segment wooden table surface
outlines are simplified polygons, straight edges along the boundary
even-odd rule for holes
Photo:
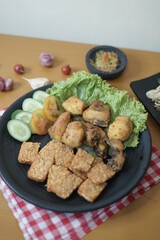
[[[14,79],[14,89],[9,92],[0,92],[0,109],[8,106],[14,102],[19,97],[32,90],[28,83],[12,70],[16,63],[22,63],[25,67],[25,74],[22,75],[27,78],[42,77],[46,77],[53,83],[59,80],[66,79],[67,77],[61,73],[61,66],[64,64],[70,64],[73,72],[81,70],[87,70],[85,63],[85,56],[87,52],[94,45],[67,42],[19,37],[6,35],[0,35],[0,76],[4,78],[11,77]],[[159,222],[160,218],[160,185],[157,185],[131,204],[102,224],[83,238],[85,240],[109,239],[116,240],[122,239],[127,240],[143,239],[148,240],[159,240],[160,238]],[[131,96],[135,96],[130,87],[130,82],[150,76],[160,71],[160,53],[126,49],[121,49],[126,53],[128,60],[128,65],[122,76],[115,80],[109,81],[110,84],[118,88],[127,90]],[[1,192],[0,193],[0,239],[11,240],[24,239],[18,224]],[[151,132],[152,140],[153,144],[160,149],[160,127],[149,114],[148,121],[148,125]],[[55,65],[51,68],[42,67],[39,60],[39,56],[41,52],[48,52],[54,55],[55,59]]]

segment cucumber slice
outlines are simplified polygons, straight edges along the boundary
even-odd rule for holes
[[[11,119],[15,119],[16,115],[22,111],[24,110],[18,109],[14,111],[11,115]]]
[[[29,125],[31,120],[32,114],[33,113],[27,112],[22,110],[22,111],[16,114],[15,119],[21,120],[22,121],[28,125]]]
[[[43,104],[45,99],[47,98],[45,97],[51,96],[49,94],[41,90],[36,90],[38,91],[35,91],[32,97],[34,97],[32,98],[42,103]]]
[[[22,106],[23,111],[27,111],[31,113],[35,112],[33,111],[39,108],[43,108],[43,104],[32,98],[27,98],[23,101]]]
[[[8,120],[7,127],[8,131],[11,136],[15,139],[21,142],[28,141],[31,136],[31,131],[28,125],[21,121],[16,119],[14,119],[9,121]]]

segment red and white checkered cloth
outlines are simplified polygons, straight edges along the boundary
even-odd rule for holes
[[[70,240],[68,239],[76,240],[80,239],[94,229],[100,224],[105,221],[110,217],[118,212],[123,208],[128,205],[139,197],[151,188],[160,181],[160,151],[153,146],[152,151],[151,161],[148,169],[144,178],[132,192],[127,196],[123,198],[119,201],[107,207],[97,210],[89,212],[79,213],[59,213],[40,208],[34,205],[29,203],[18,196],[8,188],[4,182],[0,177],[0,188],[3,194],[7,201],[9,206],[18,222],[21,229],[26,240],[30,239],[39,240],[47,239],[48,240],[61,239]],[[3,112],[5,111],[0,111],[0,116]]]

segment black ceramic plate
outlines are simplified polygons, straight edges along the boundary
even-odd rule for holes
[[[29,202],[36,205],[50,210],[64,212],[80,212],[93,210],[101,208],[111,204],[115,202],[128,194],[139,182],[143,177],[148,167],[150,161],[151,155],[151,141],[150,134],[148,128],[140,135],[140,142],[137,148],[126,149],[126,161],[122,171],[116,174],[116,176],[108,182],[108,186],[94,203],[90,203],[85,200],[76,193],[76,190],[67,200],[63,200],[58,197],[54,194],[46,191],[45,183],[37,183],[28,179],[27,174],[28,166],[18,163],[17,158],[21,144],[21,143],[15,140],[8,134],[7,127],[7,123],[10,118],[13,111],[21,107],[23,100],[28,97],[32,96],[34,91],[32,91],[20,98],[10,106],[7,110],[3,115],[0,121],[0,172],[1,176],[8,186],[18,195]],[[48,136],[42,137],[36,135],[32,135],[31,141],[36,142],[41,142],[42,147],[50,140]],[[44,90],[47,88],[46,87],[40,88]]]
[[[98,46],[91,49],[87,52],[86,57],[86,65],[89,71],[94,74],[97,74],[103,78],[101,79],[110,80],[114,79],[120,76],[125,69],[127,65],[127,58],[124,52],[119,49],[115,47],[111,46],[101,45],[103,46]],[[97,52],[102,50],[106,52],[114,52],[118,55],[119,61],[119,66],[114,71],[110,72],[103,71],[96,68],[91,64],[90,63],[91,58],[94,62],[95,61],[96,55]]]
[[[158,87],[158,79],[160,79],[160,73],[158,73],[156,74],[151,76],[143,79],[131,82],[130,86],[140,101],[142,102],[146,109],[152,116],[157,122],[158,123],[160,124],[160,111],[157,111],[154,107],[154,105],[151,99],[147,98],[146,93],[148,91],[157,87]]]

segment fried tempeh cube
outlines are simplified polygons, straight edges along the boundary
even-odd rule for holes
[[[90,202],[94,202],[94,201],[100,194],[107,185],[107,183],[106,182],[101,184],[96,184],[92,182],[88,177],[80,186],[78,189],[78,194],[84,198],[88,201]]]
[[[74,121],[69,123],[63,136],[62,137],[62,142],[69,146],[74,147],[72,148],[79,147],[82,143],[82,142],[84,135],[84,131],[82,125],[83,124],[79,121]]]
[[[111,169],[104,163],[98,163],[96,166],[92,167],[88,173],[87,174],[88,178],[90,178],[92,182],[97,183],[95,184],[99,184],[103,183],[114,176],[116,172]]]
[[[86,107],[86,106],[85,102],[84,102],[77,97],[75,96],[71,96],[71,97],[67,99],[67,100],[62,103],[62,105],[65,110],[66,111],[70,112],[73,115],[82,115],[83,112],[85,107]]]
[[[64,144],[60,143],[57,143],[57,145],[55,151],[55,164],[57,165],[61,165],[69,168],[69,167],[71,164],[74,157],[74,154],[73,149],[70,148]]]
[[[73,159],[71,166],[72,169],[75,169],[86,173],[87,172],[89,171],[91,167],[94,160],[94,157],[90,154],[88,153],[84,150],[80,148],[79,148],[76,154]]]
[[[103,163],[103,159],[100,157],[95,156],[94,159],[93,164],[92,162],[92,167],[96,166],[98,163]]]
[[[70,165],[69,169],[75,174],[81,178],[81,179],[85,180],[87,177],[87,173],[82,171],[80,171],[74,168]]]
[[[55,158],[55,153],[56,143],[52,141],[51,141],[45,145],[40,151],[39,153],[39,157],[33,162],[29,169],[27,174],[29,179],[39,182],[43,182],[46,180],[50,167],[54,164]]]
[[[47,183],[47,191],[55,193],[56,195],[64,199],[68,198],[77,187],[81,184],[82,180],[82,179],[77,176],[69,171],[66,167],[60,166],[52,165],[51,169],[50,167]]]
[[[78,176],[84,180],[87,178],[87,172],[80,171],[76,169],[71,166],[70,165],[69,169]],[[99,163],[103,163],[103,159],[99,157],[94,157],[93,164],[92,162],[92,167],[97,165]]]
[[[69,112],[65,112],[61,114],[56,121],[48,130],[48,132],[51,138],[56,139],[56,141],[61,142],[61,139],[62,137],[65,132],[67,126],[70,121],[70,114]]]
[[[21,163],[26,164],[32,164],[38,157],[38,152],[40,147],[40,143],[27,142],[23,142],[20,149],[18,157],[18,161]]]

